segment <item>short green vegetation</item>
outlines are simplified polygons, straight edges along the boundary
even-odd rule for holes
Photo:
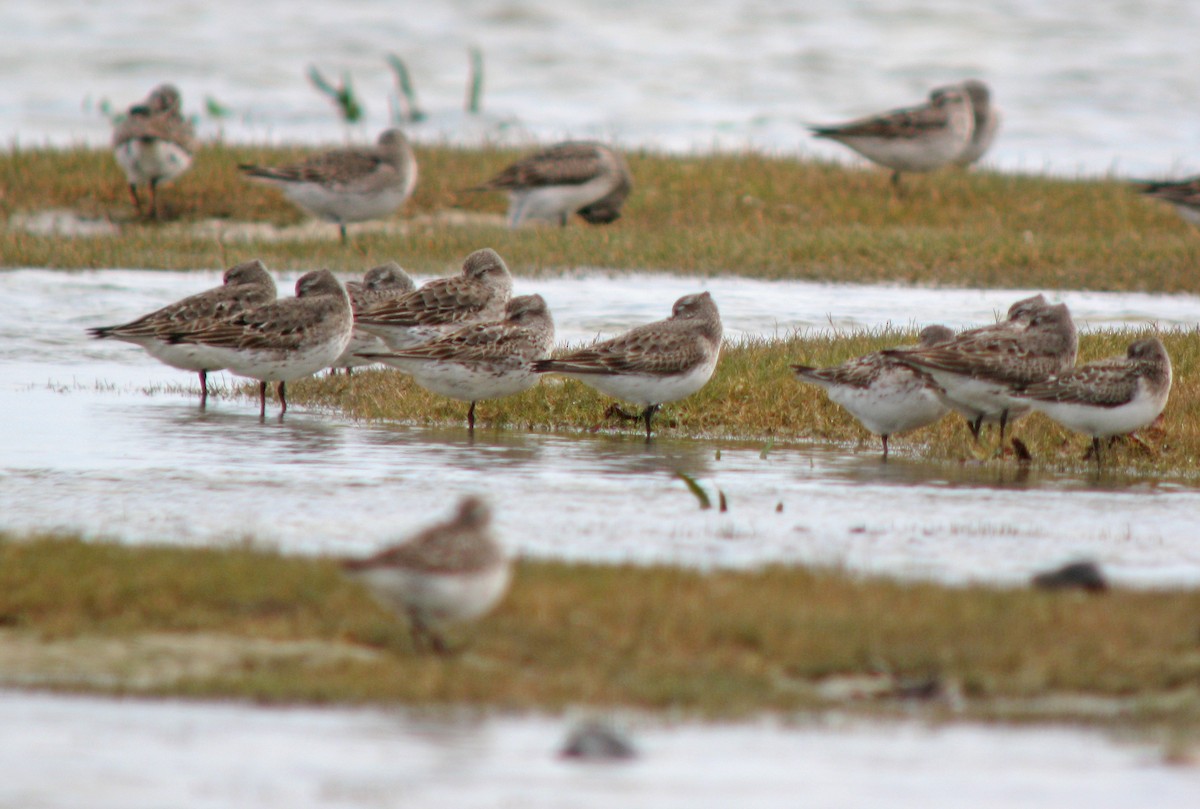
[[[1200,736],[1200,590],[1114,591],[1095,596],[978,586],[958,588],[790,567],[738,572],[520,561],[512,591],[494,615],[453,635],[464,650],[447,659],[413,654],[404,622],[383,611],[330,560],[286,556],[248,546],[196,549],[83,542],[73,537],[0,537],[0,684],[110,692],[236,697],[263,701],[449,703],[510,709],[554,709],[576,704],[670,709],[721,717],[852,704],[886,712],[933,694],[938,709],[975,717],[1111,719]],[[1067,288],[1194,292],[1200,237],[1168,209],[1140,198],[1125,182],[954,171],[908,179],[904,197],[893,196],[886,173],[754,154],[671,157],[646,153],[628,155],[637,189],[615,226],[504,230],[504,196],[463,192],[518,156],[514,150],[420,147],[421,183],[406,210],[383,226],[351,226],[351,245],[342,247],[333,226],[298,228],[305,218],[275,191],[242,180],[236,163],[283,163],[310,150],[209,144],[200,150],[192,170],[162,192],[166,223],[134,222],[122,176],[107,149],[13,148],[0,155],[0,259],[5,266],[215,268],[258,257],[275,270],[329,268],[352,273],[391,259],[418,273],[448,273],[476,248],[492,245],[520,277],[590,267],[778,278],[1053,289]],[[877,453],[879,443],[820,391],[794,380],[789,364],[832,365],[869,351],[914,341],[910,332],[888,331],[831,336],[806,335],[728,346],[713,380],[701,393],[666,407],[654,424],[663,435],[754,437],[768,442],[835,441]],[[1162,335],[1175,366],[1175,386],[1162,422],[1116,450],[1121,472],[1160,478],[1194,476],[1200,460],[1200,334],[1177,330]],[[291,401],[370,420],[461,424],[467,407],[423,391],[396,371],[372,370],[306,380],[289,387]],[[637,430],[602,418],[610,401],[575,381],[550,379],[524,395],[478,405],[479,430]],[[895,454],[956,463],[979,458],[960,419],[952,416],[892,444]],[[1035,414],[1014,428],[1040,466],[1082,470],[1086,442]],[[110,232],[63,236],[28,225],[44,212],[65,211]],[[1079,361],[1122,353],[1138,332],[1085,334]]]
[[[785,441],[822,440],[857,446],[865,453],[880,453],[879,441],[819,389],[795,380],[790,364],[834,365],[873,350],[916,342],[912,332],[882,331],[831,336],[799,336],[726,347],[711,383],[691,398],[664,406],[654,426],[661,436],[724,437]],[[1174,331],[1161,334],[1175,367],[1172,396],[1159,425],[1141,432],[1142,445],[1121,441],[1107,457],[1110,471],[1123,470],[1144,475],[1193,478],[1200,467],[1200,332]],[[289,387],[291,401],[329,408],[362,420],[388,420],[422,424],[465,423],[466,404],[425,392],[399,371],[358,369],[354,375],[305,380]],[[478,403],[476,429],[509,429],[547,431],[617,430],[637,434],[637,425],[603,417],[612,400],[574,380],[549,377],[529,392],[506,399]],[[998,439],[993,427],[985,431],[982,445],[976,448],[962,419],[952,413],[934,425],[893,439],[892,452],[899,456],[947,462],[977,461],[995,447]],[[1091,439],[1067,431],[1038,413],[1018,422],[1010,432],[1028,447],[1038,468],[1087,470],[1093,462],[1083,458]],[[1085,334],[1080,342],[1079,363],[1122,354],[1142,332],[1123,331]],[[1012,457],[997,462],[1014,466]]]
[[[413,199],[389,223],[351,226],[351,245],[340,246],[333,225],[296,229],[306,218],[273,189],[248,182],[236,170],[237,163],[279,163],[299,158],[313,150],[207,144],[198,152],[191,170],[163,190],[166,224],[134,222],[123,178],[109,150],[14,147],[0,156],[0,255],[5,266],[78,267],[216,268],[259,257],[274,269],[328,268],[352,273],[391,259],[419,273],[446,273],[479,246],[494,246],[518,275],[559,272],[576,267],[630,268],[704,275],[731,274],[767,278],[916,283],[1011,288],[1194,291],[1200,237],[1165,205],[1143,199],[1124,181],[953,171],[908,178],[904,196],[893,195],[886,172],[750,153],[678,157],[641,152],[628,155],[636,187],[619,222],[603,227],[537,228],[511,232],[503,228],[504,195],[465,192],[521,154],[515,150],[418,147],[421,178]],[[40,212],[65,209],[83,218],[115,223],[121,234],[64,238],[18,226]]]
[[[413,651],[404,621],[378,608],[365,591],[342,575],[334,560],[290,557],[246,547],[193,549],[124,546],[44,536],[28,540],[0,539],[0,682],[91,691],[235,697],[264,701],[450,703],[513,709],[555,709],[578,704],[679,710],[712,718],[855,703],[869,710],[890,711],[918,696],[931,697],[934,709],[981,717],[1104,718],[1082,709],[1078,696],[1097,698],[1128,720],[1194,732],[1200,725],[1200,591],[1111,591],[1099,594],[905,583],[832,571],[773,566],[750,572],[700,572],[675,568],[518,562],[511,593],[492,616],[450,634],[457,651],[446,659]]]

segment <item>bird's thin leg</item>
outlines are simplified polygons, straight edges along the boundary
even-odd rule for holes
[[[468,426],[469,430],[473,432],[475,425],[475,401],[471,401],[467,416]]]
[[[208,393],[207,386],[207,375],[206,370],[203,369],[198,372],[201,389],[201,395],[200,408],[205,410]]]
[[[154,221],[161,221],[157,198],[157,178],[152,178],[149,183],[150,193],[150,206],[151,210],[150,215]]]
[[[283,380],[278,383],[278,395],[281,405],[281,417],[287,411],[286,389],[286,384]]]
[[[980,439],[980,433],[983,421],[983,414],[980,414],[975,420],[968,420],[967,424],[975,442],[978,443]]]
[[[339,223],[341,245],[346,245],[348,241],[348,238],[346,226],[344,223]]]
[[[131,198],[135,211],[136,217],[141,218],[142,214],[140,198],[137,189],[136,184],[130,183],[128,186]]]
[[[260,418],[265,418],[267,383],[264,381],[260,381]]]
[[[889,447],[889,438],[888,434],[884,434],[880,437],[882,438],[883,454],[882,460],[886,463],[888,459]]]
[[[657,403],[649,406],[642,412],[642,417],[645,422],[647,440],[651,439],[651,427],[652,419],[654,415],[660,407]]]

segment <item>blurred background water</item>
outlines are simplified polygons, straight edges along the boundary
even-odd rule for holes
[[[177,83],[204,136],[249,142],[371,140],[402,108],[389,53],[406,61],[427,118],[410,129],[418,141],[462,143],[547,141],[567,137],[601,137],[624,145],[674,151],[748,148],[774,153],[856,161],[847,150],[811,139],[804,125],[841,120],[921,101],[932,86],[973,76],[989,81],[1005,116],[1001,135],[988,160],[1002,169],[1074,175],[1175,176],[1199,170],[1200,4],[1190,0],[972,0],[850,0],[838,3],[802,3],[780,0],[507,0],[501,2],[358,0],[325,3],[158,0],[154,2],[4,3],[0,10],[0,136],[10,143],[107,143],[110,129],[104,110],[121,111],[163,80]],[[347,126],[305,77],[311,65],[335,81],[348,74],[366,113],[360,124]],[[485,66],[482,115],[465,115],[470,47],[480,48]]]

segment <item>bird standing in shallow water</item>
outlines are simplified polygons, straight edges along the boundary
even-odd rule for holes
[[[510,300],[503,320],[469,325],[448,335],[414,347],[392,352],[368,353],[361,355],[366,359],[379,361],[410,374],[419,385],[436,393],[470,403],[467,417],[469,430],[474,430],[476,401],[506,397],[525,391],[537,384],[540,378],[533,370],[534,361],[549,357],[554,339],[554,323],[544,300],[540,295],[518,296]]]
[[[207,405],[207,373],[225,368],[223,355],[198,344],[173,342],[169,335],[204,330],[215,323],[276,300],[277,293],[274,281],[260,260],[252,260],[232,267],[223,274],[223,285],[188,297],[125,324],[90,329],[88,334],[97,339],[112,338],[140,345],[153,357],[170,366],[199,373],[202,409]]]
[[[328,269],[305,273],[296,281],[296,297],[281,299],[198,330],[172,333],[168,339],[176,344],[197,344],[207,348],[221,359],[221,366],[238,375],[260,380],[260,417],[265,417],[267,382],[276,381],[282,416],[287,411],[286,382],[308,376],[328,367],[339,357],[351,338],[353,319],[349,298],[343,286]]]
[[[866,428],[881,437],[884,461],[888,458],[889,436],[926,426],[942,418],[950,410],[941,398],[941,392],[928,376],[881,352],[874,352],[833,367],[821,369],[793,364],[792,370],[800,380],[823,387],[831,400],[845,408]],[[954,332],[945,326],[933,325],[921,330],[918,348],[928,347],[952,339]]]
[[[661,404],[685,398],[701,389],[709,381],[718,361],[722,337],[722,325],[717,306],[708,292],[681,297],[676,301],[670,318],[635,328],[621,335],[556,358],[534,362],[534,370],[539,373],[555,373],[575,378],[605,394],[641,405],[643,409],[639,415],[626,414],[618,408],[611,411],[626,418],[644,421],[647,440],[651,437],[651,420]]]

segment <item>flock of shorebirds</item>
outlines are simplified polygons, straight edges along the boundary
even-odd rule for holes
[[[468,255],[459,274],[419,286],[394,262],[367,271],[362,281],[343,284],[328,269],[306,273],[296,282],[295,297],[277,298],[275,282],[260,260],[227,269],[223,285],[183,299],[126,324],[91,329],[92,336],[134,342],[164,364],[199,373],[202,405],[207,397],[207,372],[225,369],[260,382],[260,415],[265,416],[268,383],[276,383],[282,411],[286,411],[286,383],[325,370],[379,362],[398,368],[435,393],[468,402],[467,425],[474,428],[476,402],[528,391],[547,373],[573,377],[608,395],[640,406],[638,414],[610,411],[643,422],[648,440],[657,408],[695,393],[711,379],[719,357],[723,331],[717,305],[707,292],[676,300],[670,317],[554,357],[554,321],[541,295],[512,296],[513,278],[499,254],[487,247]],[[1130,434],[1152,423],[1165,407],[1172,383],[1171,362],[1161,341],[1153,336],[1132,342],[1126,354],[1076,367],[1077,335],[1068,308],[1036,296],[1013,303],[1006,320],[955,334],[943,325],[924,328],[918,345],[875,352],[831,368],[793,367],[797,379],[820,386],[866,428],[881,437],[885,460],[890,436],[926,426],[953,410],[963,415],[977,442],[984,423],[997,423],[1002,446],[1007,426],[1035,410],[1090,438],[1097,466],[1102,462],[1105,438]],[[381,600],[409,615],[415,640],[444,652],[440,624],[477,617],[492,607],[509,585],[509,564],[488,528],[488,506],[476,498],[466,498],[454,520],[367,559],[346,561],[346,569],[364,580]],[[999,119],[986,84],[972,80],[933,90],[927,103],[840,125],[813,129],[893,171],[893,184],[901,174],[978,161],[995,137]],[[374,147],[331,150],[290,166],[242,166],[247,176],[276,185],[297,205],[346,231],[346,224],[390,215],[411,195],[417,179],[416,159],[403,133],[390,128]],[[525,157],[476,188],[510,193],[509,226],[538,222],[565,224],[573,213],[594,224],[615,221],[633,184],[621,154],[599,143],[566,142]],[[115,128],[113,146],[139,213],[141,184],[150,186],[149,215],[158,216],[157,185],[187,170],[195,143],[191,127],[181,113],[179,91],[165,84],[128,112]],[[1174,203],[1200,223],[1200,179],[1147,185],[1146,194]]]

